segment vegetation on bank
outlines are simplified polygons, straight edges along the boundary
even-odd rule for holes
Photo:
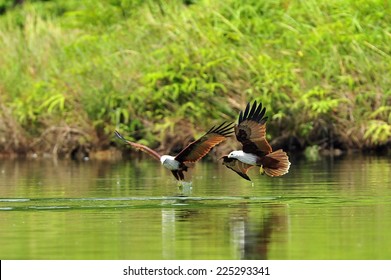
[[[391,3],[381,0],[313,0],[303,1],[281,0],[200,0],[196,1],[86,0],[17,1],[1,0],[0,8],[0,153],[48,153],[67,156],[109,149],[113,146],[124,146],[114,140],[113,131],[117,129],[130,138],[166,152],[178,150],[183,144],[200,135],[213,124],[223,121],[234,121],[247,102],[255,99],[264,103],[269,116],[268,135],[273,144],[289,150],[299,150],[315,145],[325,149],[374,149],[391,146]]]

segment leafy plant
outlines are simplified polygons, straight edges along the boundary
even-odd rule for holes
[[[163,148],[162,143],[171,137],[179,137],[177,142],[184,142],[218,122],[235,120],[248,101],[257,100],[266,105],[269,118],[268,135],[285,143],[300,142],[302,147],[316,145],[323,149],[338,144],[344,148],[375,148],[379,145],[390,145],[389,136],[391,96],[391,36],[391,7],[383,1],[315,1],[259,0],[244,1],[182,1],[82,0],[25,1],[22,5],[10,6],[11,1],[0,1],[0,7],[6,7],[0,18],[0,91],[2,102],[13,113],[9,115],[26,132],[22,136],[32,143],[52,128],[73,129],[99,149],[107,148],[113,139],[113,129],[119,129],[132,139]],[[175,132],[180,128],[184,135]]]

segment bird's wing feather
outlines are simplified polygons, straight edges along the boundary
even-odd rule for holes
[[[161,157],[157,152],[146,146],[138,143],[132,142],[126,139],[117,131],[115,131],[115,135],[120,139],[122,140],[137,150],[140,150],[148,154],[154,158],[160,161],[160,157]]]
[[[175,158],[178,162],[195,162],[199,160],[207,154],[212,148],[220,143],[226,139],[232,132],[233,127],[231,122],[227,124],[224,122],[217,127],[212,127],[207,133],[197,140],[192,142],[181,151]]]
[[[257,104],[256,100],[250,108],[250,103],[248,103],[244,112],[240,112],[238,120],[238,124],[235,128],[235,132],[237,140],[242,143],[244,152],[262,155],[268,154],[273,150],[266,139],[266,125],[267,117],[265,117],[266,108],[262,108],[262,103]]]
[[[251,181],[247,174],[248,170],[254,166],[244,163],[240,161],[235,158],[228,158],[228,156],[224,156],[223,159],[223,164],[229,168],[234,171],[243,178],[247,180]]]

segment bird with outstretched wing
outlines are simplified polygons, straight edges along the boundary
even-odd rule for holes
[[[265,116],[266,108],[262,106],[262,103],[257,104],[256,100],[252,105],[248,103],[243,113],[241,110],[238,118],[238,124],[234,127],[236,138],[242,145],[242,150],[233,151],[227,155],[222,157],[223,160],[223,164],[238,174],[245,179],[251,181],[247,174],[248,170],[255,166],[259,166],[262,172],[270,176],[281,176],[285,174],[289,171],[290,163],[287,154],[281,149],[273,152],[271,147],[266,138],[266,125],[267,117]]]
[[[115,135],[120,139],[124,141],[135,149],[145,152],[154,158],[160,161],[163,166],[170,170],[177,180],[184,180],[184,176],[183,172],[188,171],[188,166],[184,163],[188,162],[193,163],[199,160],[209,153],[212,148],[220,143],[233,133],[232,129],[233,129],[232,123],[224,122],[217,127],[213,127],[197,140],[194,141],[189,144],[175,156],[167,155],[161,155],[152,149],[144,145],[127,140],[117,131],[115,131]]]

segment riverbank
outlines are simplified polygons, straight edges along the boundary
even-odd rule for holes
[[[128,151],[113,135],[115,128],[130,139],[150,146],[164,153],[175,153],[190,141],[202,135],[211,125],[226,121],[235,121],[239,111],[244,108],[247,102],[256,99],[267,107],[269,140],[274,147],[281,147],[289,151],[303,151],[308,147],[322,151],[387,150],[391,145],[391,8],[387,1],[248,1],[244,3],[236,1],[173,1],[168,4],[157,1],[100,1],[98,5],[93,0],[73,1],[29,1],[22,5],[8,6],[0,17],[0,110],[0,153],[6,155],[48,155],[76,158],[118,149]],[[221,147],[221,154],[227,148]]]

